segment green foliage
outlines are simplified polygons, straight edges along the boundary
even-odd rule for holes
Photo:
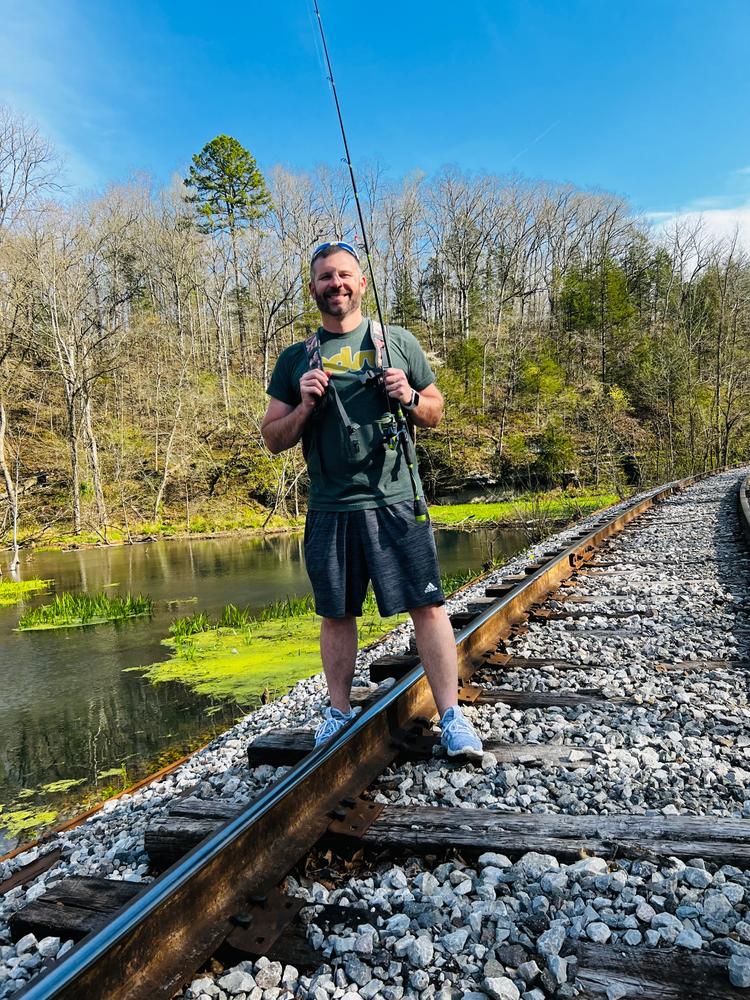
[[[569,434],[556,424],[552,423],[540,434],[531,439],[531,447],[536,453],[536,457],[533,467],[533,474],[540,483],[555,484],[559,482],[561,473],[573,469],[576,463],[576,458],[574,446]]]
[[[153,605],[151,598],[143,595],[133,595],[129,593],[123,597],[110,597],[104,593],[93,595],[67,592],[56,596],[51,603],[26,612],[19,620],[18,626],[20,630],[61,628],[74,627],[97,624],[151,614]]]
[[[476,393],[480,388],[484,353],[484,346],[478,339],[471,337],[458,343],[450,352],[448,356],[448,366],[459,375],[463,384],[464,391],[472,391]]]
[[[206,631],[214,627],[209,617],[204,612],[199,612],[192,615],[183,617],[172,622],[169,628],[170,634],[177,640],[181,640],[198,633]]]
[[[271,199],[263,177],[251,153],[232,137],[221,134],[205,145],[199,154],[193,155],[193,163],[183,184],[189,191],[188,200],[196,206],[201,230],[208,233],[221,232],[233,233],[266,214],[271,206]]]

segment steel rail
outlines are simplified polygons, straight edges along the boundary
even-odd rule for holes
[[[434,716],[434,704],[423,667],[419,664],[348,725],[331,745],[314,750],[244,810],[146,887],[102,929],[87,936],[59,963],[50,967],[17,996],[26,1000],[82,1000],[154,1000],[171,997],[210,956],[233,930],[232,915],[238,913],[251,895],[268,891],[321,838],[329,823],[329,813],[344,798],[359,795],[399,754],[392,738],[421,716]],[[485,610],[456,635],[460,676],[465,678],[530,607],[551,593],[580,566],[599,544],[660,501],[706,477],[700,475],[658,487],[609,518],[605,516],[531,571],[523,581]]]
[[[750,475],[740,483],[738,491],[738,509],[740,524],[746,541],[750,546]]]

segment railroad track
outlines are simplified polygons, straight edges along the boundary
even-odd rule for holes
[[[331,843],[340,851],[389,851],[393,857],[458,850],[463,858],[519,856],[534,879],[534,857],[549,856],[571,863],[591,879],[615,877],[605,862],[624,857],[652,867],[667,857],[750,870],[750,819],[625,809],[617,814],[572,814],[561,811],[535,811],[534,788],[520,794],[513,811],[462,806],[459,793],[472,782],[459,766],[435,768],[435,739],[428,724],[435,707],[416,655],[387,656],[371,665],[372,680],[396,676],[363,702],[363,711],[332,745],[312,751],[310,732],[284,731],[254,741],[248,749],[248,765],[289,766],[287,773],[241,812],[227,803],[187,797],[148,830],[147,844],[154,868],[167,869],[149,885],[79,878],[62,882],[13,916],[13,938],[53,933],[82,940],[66,957],[42,972],[18,997],[117,998],[132,1000],[173,996],[217,952],[237,958],[279,954],[289,943],[289,923],[311,899],[293,878],[289,896],[278,888],[308,853]],[[463,702],[502,720],[527,710],[543,713],[645,704],[641,693],[586,688],[587,665],[569,652],[571,630],[583,628],[589,644],[606,637],[614,646],[644,639],[656,672],[675,677],[732,670],[742,677],[746,664],[740,657],[661,662],[658,611],[623,607],[622,594],[633,574],[646,580],[656,566],[661,594],[680,599],[680,587],[700,586],[708,555],[693,549],[686,565],[696,578],[673,573],[668,560],[650,559],[648,549],[626,564],[611,543],[636,519],[650,532],[648,512],[670,497],[680,526],[678,499],[692,479],[658,489],[613,517],[604,516],[560,549],[550,550],[521,574],[488,587],[485,596],[454,617]],[[530,970],[529,991],[585,996],[728,997],[744,995],[727,981],[727,954],[681,951],[677,959],[660,948],[621,949],[604,943],[582,938],[572,951],[550,953],[547,969]],[[607,762],[606,745],[566,743],[562,725],[550,741],[486,740],[485,770],[575,774]],[[346,924],[345,905],[327,904],[313,911],[313,940],[326,941],[324,925]],[[424,994],[419,935],[397,954],[414,952],[416,968],[406,985],[406,996]],[[749,534],[748,481],[739,490],[740,523]],[[583,593],[582,581],[611,581],[609,593]],[[559,894],[561,880],[547,870],[548,898]],[[408,781],[415,790],[407,807],[396,802]],[[538,631],[553,638],[554,653],[539,647]],[[540,935],[551,930],[543,908],[536,916]],[[484,981],[508,979],[495,958],[495,976],[481,973]],[[355,905],[362,923],[376,920],[374,913]],[[522,690],[503,686],[515,676],[521,677]],[[596,606],[596,618],[586,615],[586,605]],[[717,718],[716,729],[734,730]]]

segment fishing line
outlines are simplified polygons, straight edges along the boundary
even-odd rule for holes
[[[316,15],[327,73],[327,77],[333,96],[345,153],[345,162],[348,168],[361,232],[361,238],[367,262],[379,325],[382,332],[383,346],[387,368],[393,368],[389,349],[387,327],[384,321],[370,250],[369,242],[347,138],[321,15],[317,0],[313,0],[314,11]],[[416,458],[411,456],[414,450],[408,425],[399,401],[391,398],[386,391],[386,398],[389,411],[396,424],[396,439],[401,448],[402,455],[408,470],[414,495],[414,508],[416,521],[427,521],[427,506],[418,486],[415,471]]]

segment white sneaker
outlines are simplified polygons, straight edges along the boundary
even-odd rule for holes
[[[361,709],[359,707],[350,709],[350,713],[346,714],[335,708],[330,708],[326,709],[323,720],[319,725],[316,731],[314,744],[316,748],[327,742],[358,714]]]
[[[445,748],[449,757],[464,756],[481,760],[483,756],[483,749],[481,741],[472,724],[463,714],[459,706],[454,706],[447,709],[440,721],[440,725],[442,732],[441,743]]]

